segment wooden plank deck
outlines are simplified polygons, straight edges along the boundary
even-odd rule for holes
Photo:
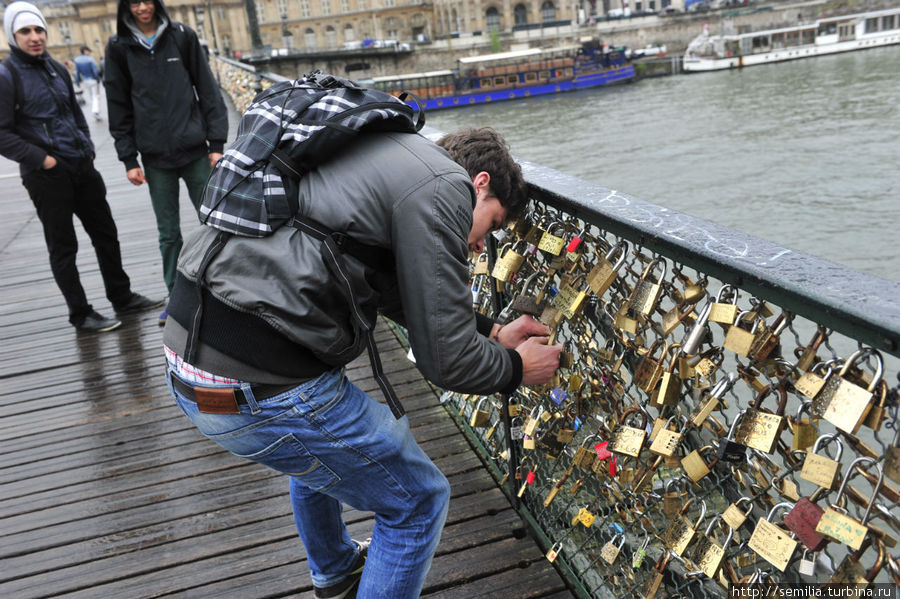
[[[165,385],[161,332],[154,313],[127,317],[121,329],[101,335],[79,334],[67,323],[65,306],[53,280],[39,222],[14,164],[0,157],[0,339],[0,597],[18,599],[49,597],[309,597],[313,597],[303,548],[297,536],[290,511],[286,478],[257,465],[237,459],[203,438],[173,404]],[[444,599],[480,597],[572,597],[565,584],[531,539],[522,535],[521,522],[420,374],[414,369],[394,334],[384,325],[377,335],[386,369],[408,411],[415,437],[452,483],[450,515],[422,596]],[[155,297],[164,294],[153,216],[146,188],[128,184],[104,122],[91,123],[98,161],[108,187],[108,198],[117,223],[125,267],[136,291]],[[89,240],[79,227],[81,245],[78,260],[84,286],[97,311],[111,316]],[[346,517],[351,534],[359,539],[370,535],[372,515],[347,508]],[[365,356],[348,367],[351,379],[379,397]],[[182,189],[183,227],[198,226]]]

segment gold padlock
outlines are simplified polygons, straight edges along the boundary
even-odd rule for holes
[[[669,525],[662,538],[664,545],[678,556],[682,556],[694,537],[701,521],[704,519],[706,512],[706,503],[702,500],[700,515],[696,523],[692,524],[686,519],[685,515],[693,501],[691,497],[671,520]]]
[[[651,314],[655,308],[658,301],[662,288],[662,282],[665,281],[667,269],[667,262],[662,257],[657,257],[652,260],[645,269],[635,287],[628,301],[629,309],[645,316]],[[650,274],[658,264],[662,266],[662,274],[655,282],[650,278]]]
[[[748,311],[744,311],[739,314],[734,323],[728,329],[723,343],[723,347],[737,354],[745,357],[749,356],[751,350],[756,342],[759,330],[760,321],[756,317],[755,313]],[[743,322],[751,318],[750,329],[743,328]]]
[[[792,450],[806,450],[813,446],[818,438],[818,432],[810,417],[805,417],[801,414],[805,412],[809,413],[811,409],[811,401],[806,401],[800,405],[795,418],[790,419],[790,423],[792,434]]]
[[[761,402],[771,391],[771,387],[767,387],[758,393],[752,406],[746,410],[734,435],[734,440],[741,445],[753,448],[768,454],[772,454],[786,424],[784,413],[787,402],[787,395],[783,386],[776,389],[781,397],[775,413],[764,412],[761,408]]]
[[[681,460],[681,465],[686,474],[693,482],[697,483],[710,473],[713,466],[718,462],[718,458],[714,457],[708,465],[703,457],[703,453],[713,449],[712,445],[708,445],[692,451]]]
[[[737,304],[738,298],[738,292],[733,286],[726,284],[721,287],[717,293],[715,302],[711,304],[710,311],[708,317],[709,321],[729,325],[733,324],[738,313],[738,308]],[[725,301],[730,297],[731,303]]]
[[[470,419],[470,427],[475,428],[480,428],[485,426],[490,420],[490,412],[486,410],[480,409],[482,405],[487,399],[486,397],[482,397],[476,405]]]
[[[759,520],[747,545],[761,557],[778,569],[783,572],[793,555],[798,543],[789,532],[782,529],[770,521],[777,510],[784,509],[791,509],[794,504],[787,502],[776,504],[771,510],[766,519]]]
[[[883,482],[883,471],[877,460],[867,457],[859,457],[851,463],[847,473],[844,477],[838,493],[833,503],[827,508],[816,526],[816,532],[833,540],[847,545],[856,550],[860,548],[869,531],[866,525],[871,514],[873,502],[877,496]],[[858,521],[846,514],[846,510],[841,505],[841,500],[847,484],[857,465],[863,463],[877,466],[879,474],[872,496],[863,515],[862,521]]]
[[[828,490],[833,489],[840,474],[840,459],[842,454],[843,446],[837,433],[823,435],[818,438],[811,453],[807,453],[801,470],[800,477]],[[819,449],[825,449],[832,442],[836,442],[837,448],[834,459],[818,454]]]
[[[746,497],[741,497],[730,505],[722,514],[722,518],[730,528],[737,530],[743,526],[753,509],[752,501]],[[740,505],[745,501],[748,505],[747,511],[741,511]]]
[[[684,432],[687,427],[687,422],[684,423],[680,430],[674,430],[669,429],[670,424],[677,418],[674,416],[669,418],[664,427],[658,431],[657,435],[650,446],[650,451],[655,454],[665,456],[674,456],[676,453],[683,437]]]
[[[609,445],[609,450],[613,452],[622,454],[637,458],[642,449],[647,436],[646,426],[647,424],[647,413],[634,407],[627,410],[623,413],[619,424],[613,432]],[[639,427],[630,426],[626,424],[630,416],[636,413],[640,415],[641,419]]]
[[[847,360],[838,374],[839,384],[828,404],[822,417],[839,429],[852,435],[856,434],[871,407],[874,393],[881,380],[883,369],[883,361],[880,353],[873,349],[868,348],[857,351]],[[876,372],[869,386],[865,389],[845,379],[845,376],[858,359],[866,355],[870,355],[876,359]]]
[[[616,279],[619,271],[625,263],[628,247],[628,243],[623,240],[621,240],[606,253],[605,256],[601,256],[596,264],[587,275],[587,282],[594,294],[598,297],[602,297],[611,285]],[[619,257],[614,264],[611,262],[618,253]]]
[[[697,540],[692,554],[691,561],[707,576],[712,579],[715,579],[721,566],[728,548],[734,535],[734,530],[729,527],[726,538],[722,546],[716,543],[712,536],[712,530],[716,523],[721,519],[721,515],[716,515],[711,521],[704,533]]]

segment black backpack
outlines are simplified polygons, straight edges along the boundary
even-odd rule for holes
[[[421,109],[416,120],[413,109],[398,98],[381,91],[365,88],[352,81],[316,71],[294,81],[280,82],[257,95],[242,116],[235,141],[216,165],[209,178],[200,207],[200,221],[208,225],[239,236],[266,237],[298,214],[298,182],[307,172],[330,159],[363,131],[389,131],[415,133],[425,124]]]

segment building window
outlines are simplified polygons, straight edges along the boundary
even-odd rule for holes
[[[357,5],[358,10],[366,10],[367,8],[366,0],[358,0]]]
[[[486,20],[486,26],[488,31],[500,31],[500,17],[499,12],[496,7],[491,7],[486,10],[485,16]]]
[[[549,1],[543,3],[541,9],[542,21],[546,23],[547,22],[551,22],[556,20],[556,11],[555,7],[553,3]]]
[[[225,7],[221,6],[217,6],[216,9],[216,16],[217,20],[222,21],[226,20],[226,12]]]
[[[71,40],[71,29],[70,25],[68,21],[59,21],[58,26],[61,38],[68,44]]]
[[[276,5],[279,17],[283,17],[288,14],[287,7],[287,0],[276,0]]]
[[[524,25],[528,23],[527,12],[527,7],[523,4],[517,4],[514,9],[514,15],[515,25]]]
[[[311,18],[311,13],[310,0],[299,0],[301,16],[303,18]]]
[[[341,0],[341,12],[345,14],[350,12],[349,0]]]
[[[316,49],[317,45],[315,32],[311,28],[307,28],[304,34],[304,41],[307,49],[312,51]]]
[[[321,0],[321,5],[322,15],[330,15],[331,13],[331,7],[330,0]]]
[[[344,38],[345,42],[351,42],[356,40],[355,33],[352,24],[347,24],[344,28]]]
[[[257,21],[261,23],[265,21],[265,13],[264,6],[263,2],[257,1],[255,5]]]
[[[326,27],[326,44],[328,48],[337,48],[337,39],[336,30],[331,26]]]
[[[101,23],[102,27],[102,31],[105,33],[111,33],[113,29],[112,24],[109,20],[103,20]]]

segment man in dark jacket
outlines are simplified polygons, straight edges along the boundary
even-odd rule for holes
[[[161,0],[119,0],[117,33],[107,44],[104,74],[110,132],[114,138],[119,159],[126,165],[128,181],[137,186],[147,182],[157,222],[165,283],[170,292],[174,284],[177,258],[182,246],[179,212],[179,179],[183,179],[195,208],[199,208],[203,190],[211,168],[222,155],[228,127],[226,108],[195,32],[186,26],[170,19]],[[167,312],[160,314],[160,325],[164,325]],[[140,153],[143,170],[137,160]]]
[[[53,274],[68,306],[69,320],[77,329],[98,332],[111,330],[121,325],[119,320],[105,317],[94,311],[81,284],[76,262],[78,243],[72,216],[78,216],[95,249],[108,298],[117,313],[134,312],[161,305],[162,301],[154,301],[131,291],[129,278],[123,270],[116,226],[106,199],[106,189],[101,176],[93,166],[94,149],[87,124],[76,100],[71,79],[64,66],[52,59],[47,52],[47,25],[42,13],[32,4],[20,1],[11,4],[4,10],[4,29],[10,44],[11,56],[0,68],[0,154],[19,163],[23,182],[35,206],[43,228]]]

